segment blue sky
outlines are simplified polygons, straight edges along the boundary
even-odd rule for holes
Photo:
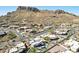
[[[34,6],[42,10],[55,10],[59,9],[72,13],[79,15],[79,6]],[[0,6],[0,16],[3,15],[4,15],[8,12],[13,11],[15,11],[17,7],[15,6]]]

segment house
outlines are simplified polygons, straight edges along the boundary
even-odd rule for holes
[[[34,47],[44,47],[45,45],[45,43],[41,41],[40,42],[36,42],[31,45],[34,45]]]
[[[2,27],[7,28],[10,26],[7,24],[6,25],[2,25]]]
[[[12,47],[9,51],[9,53],[15,53],[19,50],[15,47],[13,49]]]
[[[26,32],[28,28],[27,26],[24,26],[17,29],[21,32]],[[29,31],[29,30],[28,29],[28,31]]]
[[[15,25],[10,25],[9,28],[12,29],[16,29],[20,27],[16,25]]]
[[[17,45],[9,50],[9,53],[22,53],[28,50],[25,44],[21,42],[20,41]]]
[[[67,35],[68,31],[69,32],[71,24],[67,23],[63,23],[58,27],[59,28],[55,30],[55,33],[61,35]]]
[[[40,36],[45,37],[49,37],[51,41],[52,40],[58,40],[59,39],[57,35],[53,34],[49,34],[47,33]]]
[[[77,52],[79,49],[79,43],[77,41],[73,40],[69,40],[64,44],[72,50],[70,51]]]
[[[69,30],[67,29],[66,29],[60,28],[62,29],[57,29],[55,32],[56,34],[61,35],[67,35],[67,34]]]
[[[75,45],[72,45],[70,49],[71,49],[71,51],[75,52],[79,52],[79,45],[77,44],[73,44]]]
[[[30,44],[32,47],[43,48],[45,47],[45,42],[41,39],[43,38],[35,38],[34,40],[30,41]]]
[[[67,41],[66,40],[65,44],[67,47],[71,47],[74,43],[77,44],[77,41],[71,39]]]
[[[52,40],[58,40],[59,39],[57,35],[52,34],[52,35],[47,36]]]
[[[48,29],[53,27],[51,26],[45,26],[44,29],[44,30]]]
[[[8,34],[7,33],[3,31],[0,31],[0,36],[4,36]]]

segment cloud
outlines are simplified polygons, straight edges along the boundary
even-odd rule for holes
[[[8,14],[7,13],[7,11],[0,11],[0,16]]]

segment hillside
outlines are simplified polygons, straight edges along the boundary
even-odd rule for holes
[[[22,6],[18,6],[16,10],[17,11],[8,12],[7,15],[1,16],[0,17],[0,52],[5,53],[21,53],[25,52],[23,53],[32,52],[39,52],[37,51],[44,52],[55,52],[54,50],[58,48],[57,47],[60,48],[59,50],[63,50],[62,49],[66,51],[65,48],[63,48],[59,45],[57,44],[62,44],[64,46],[65,42],[67,43],[66,41],[72,42],[71,41],[70,39],[72,39],[72,41],[76,40],[74,41],[79,42],[79,16],[76,15],[65,11],[63,10],[40,10],[34,7],[28,7]],[[54,43],[56,47],[54,49],[53,48],[53,44],[51,43]],[[66,48],[70,48],[68,49],[72,48],[68,46],[69,47],[66,46]],[[42,45],[44,47],[42,50]],[[41,49],[37,49],[37,48],[41,48]],[[77,39],[74,38],[76,37]],[[75,50],[76,51],[79,49]],[[57,53],[58,49],[57,51],[56,51]]]
[[[54,11],[52,10],[50,11],[40,10],[36,8],[30,7],[23,7],[19,6],[16,11],[10,12],[7,13],[7,15],[0,17],[0,23],[2,21],[11,22],[12,25],[12,21],[21,22],[22,24],[23,20],[26,24],[30,24],[33,23],[38,24],[49,25],[54,23],[55,22],[73,22],[74,19],[78,19],[79,17],[73,14],[66,12],[62,10],[58,10]]]

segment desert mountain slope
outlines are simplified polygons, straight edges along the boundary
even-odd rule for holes
[[[34,7],[24,7],[26,6],[22,7],[24,6],[19,6],[18,8],[17,6],[17,10],[12,12],[8,12],[7,15],[3,16],[0,17],[0,22],[3,21],[4,21],[8,22],[12,24],[13,22],[13,21],[21,23],[24,21],[25,23],[29,24],[33,23],[46,25],[50,25],[56,22],[73,22],[74,19],[79,19],[79,17],[73,14],[66,12],[62,10],[58,10],[54,11],[52,10],[48,11],[44,10],[40,10]]]
[[[1,16],[0,17],[0,52],[9,53],[19,53],[34,52],[34,53],[39,51],[42,52],[44,51],[49,52],[53,52],[54,50],[58,52],[62,52],[60,50],[61,50],[64,51],[58,46],[56,45],[61,44],[63,45],[60,45],[66,47],[66,49],[68,48],[68,51],[73,45],[75,46],[73,42],[75,41],[77,45],[77,47],[75,51],[79,50],[79,16],[77,16],[71,13],[63,11],[64,10],[40,10],[34,7],[30,7],[20,6],[18,7],[17,7],[16,11],[8,12],[7,15]],[[51,47],[55,45],[56,47],[54,49],[50,50],[49,46],[50,47]],[[67,40],[68,42],[68,47],[64,45],[64,44]],[[49,50],[51,51],[47,51],[47,49]],[[65,48],[63,49],[66,51]],[[76,42],[77,40],[78,42],[78,43]],[[36,48],[40,47],[39,48],[39,49]],[[73,47],[72,51],[74,49]],[[72,42],[71,40],[72,38]],[[58,50],[56,49],[60,49]]]

